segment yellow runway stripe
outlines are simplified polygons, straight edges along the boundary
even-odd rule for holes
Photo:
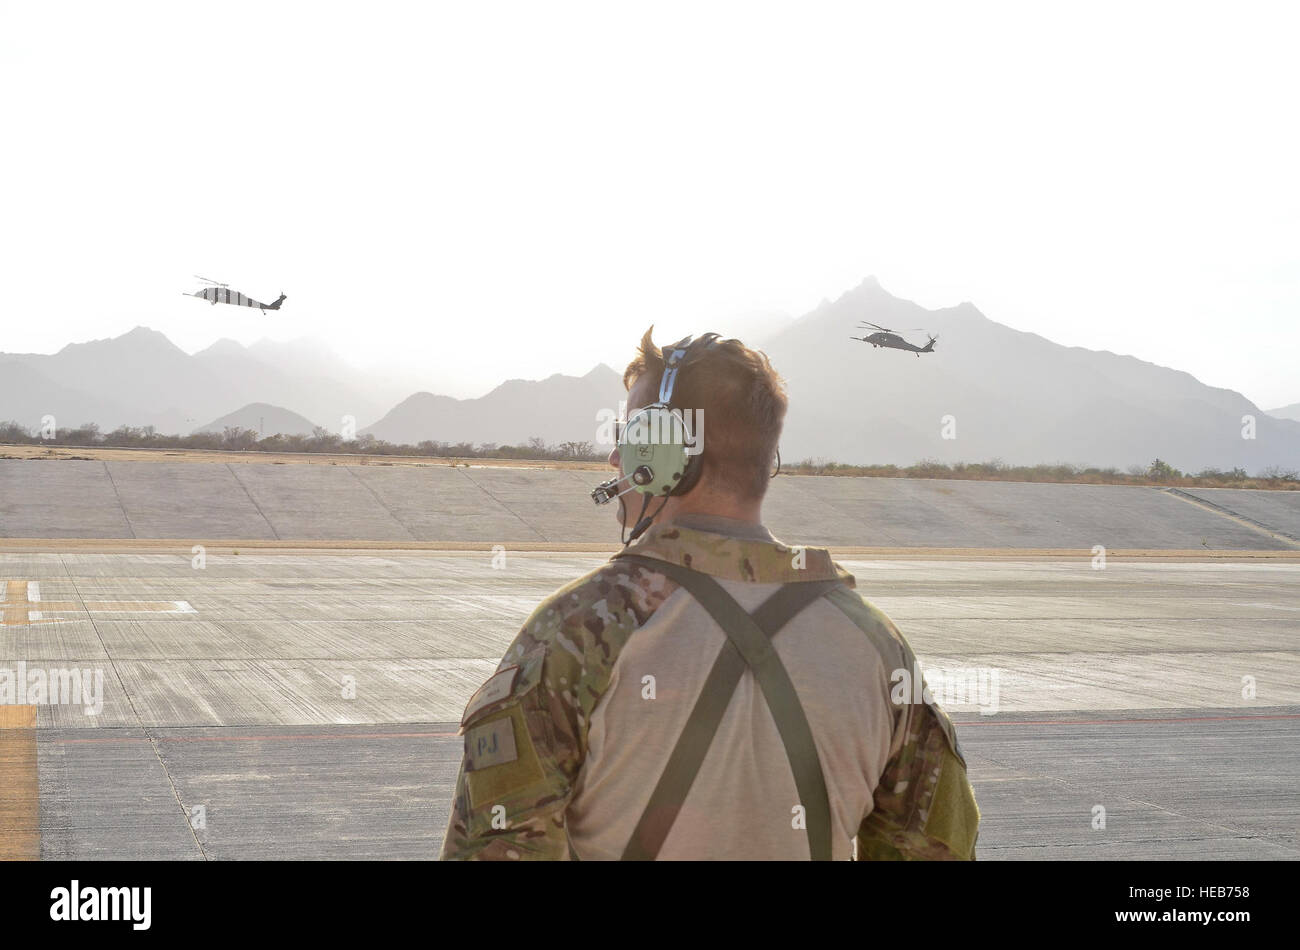
[[[27,586],[25,582],[16,580],[9,580],[6,584],[6,588],[3,601],[0,601],[0,624],[7,625],[15,625],[28,622],[28,597]]]
[[[38,860],[40,855],[39,795],[37,766],[36,709],[35,705],[0,705],[0,860]]]

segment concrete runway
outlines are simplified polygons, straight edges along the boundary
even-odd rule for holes
[[[592,504],[588,491],[611,471],[499,466],[455,467],[445,463],[289,464],[269,456],[255,462],[40,460],[0,459],[0,538],[141,539],[340,542],[538,544],[609,541],[613,514]],[[1300,550],[1300,492],[1236,490],[1168,491],[1159,487],[973,481],[905,478],[782,476],[773,480],[764,505],[765,521],[777,536],[817,545],[926,548],[1077,549]]]
[[[171,553],[0,553],[0,668],[102,671],[102,710],[88,716],[80,705],[38,705],[36,730],[0,730],[0,769],[22,770],[22,736],[33,736],[39,800],[14,792],[0,804],[0,856],[56,859],[425,858],[437,855],[460,751],[455,724],[469,695],[489,673],[538,599],[604,560],[601,556],[507,552],[504,568],[494,569],[491,552],[211,553],[197,570],[186,544]],[[1071,560],[845,560],[864,593],[893,617],[929,670],[997,670],[997,712],[984,716],[976,703],[951,703],[982,814],[979,859],[1298,858],[1300,848],[1300,561],[1264,558],[1199,562],[1110,561],[1102,571],[1085,555]],[[1093,828],[1098,806],[1105,809],[1105,828]]]

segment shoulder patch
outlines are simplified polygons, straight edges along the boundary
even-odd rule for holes
[[[520,668],[516,664],[501,670],[488,679],[470,699],[465,709],[461,722],[462,726],[478,711],[509,696]]]
[[[518,757],[518,750],[515,741],[512,718],[504,718],[486,722],[467,731],[465,738],[465,771],[470,772],[515,761]]]
[[[464,768],[467,788],[475,822],[483,827],[490,824],[489,808],[500,803],[511,816],[530,809],[540,802],[556,797],[557,791],[549,781],[528,731],[524,711],[515,704],[466,730]]]

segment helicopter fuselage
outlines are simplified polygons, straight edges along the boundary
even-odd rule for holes
[[[197,291],[190,295],[209,301],[212,304],[222,303],[266,310],[278,310],[282,302],[286,297],[282,294],[279,300],[269,304],[261,302],[223,286],[212,286]]]
[[[919,347],[908,342],[897,334],[886,332],[877,332],[859,339],[876,347],[892,348],[919,353],[933,351],[933,345],[929,344],[925,347]]]

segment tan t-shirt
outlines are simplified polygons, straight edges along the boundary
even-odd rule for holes
[[[444,858],[544,858],[617,859],[622,855],[726,639],[718,625],[690,593],[653,569],[615,560],[549,597],[531,616],[494,675],[468,705],[462,727],[468,743],[442,853]],[[811,603],[772,639],[800,699],[817,748],[830,799],[834,858],[849,858],[858,837],[860,857],[973,858],[978,815],[952,725],[937,705],[891,699],[891,676],[899,669],[915,670],[915,656],[889,619],[853,591],[854,580],[821,549],[786,547],[761,529],[717,518],[654,527],[628,551],[708,573],[750,612],[783,584],[839,578],[845,585]],[[810,854],[791,766],[762,692],[748,669],[741,678],[699,772],[659,852],[660,859],[807,859]]]

